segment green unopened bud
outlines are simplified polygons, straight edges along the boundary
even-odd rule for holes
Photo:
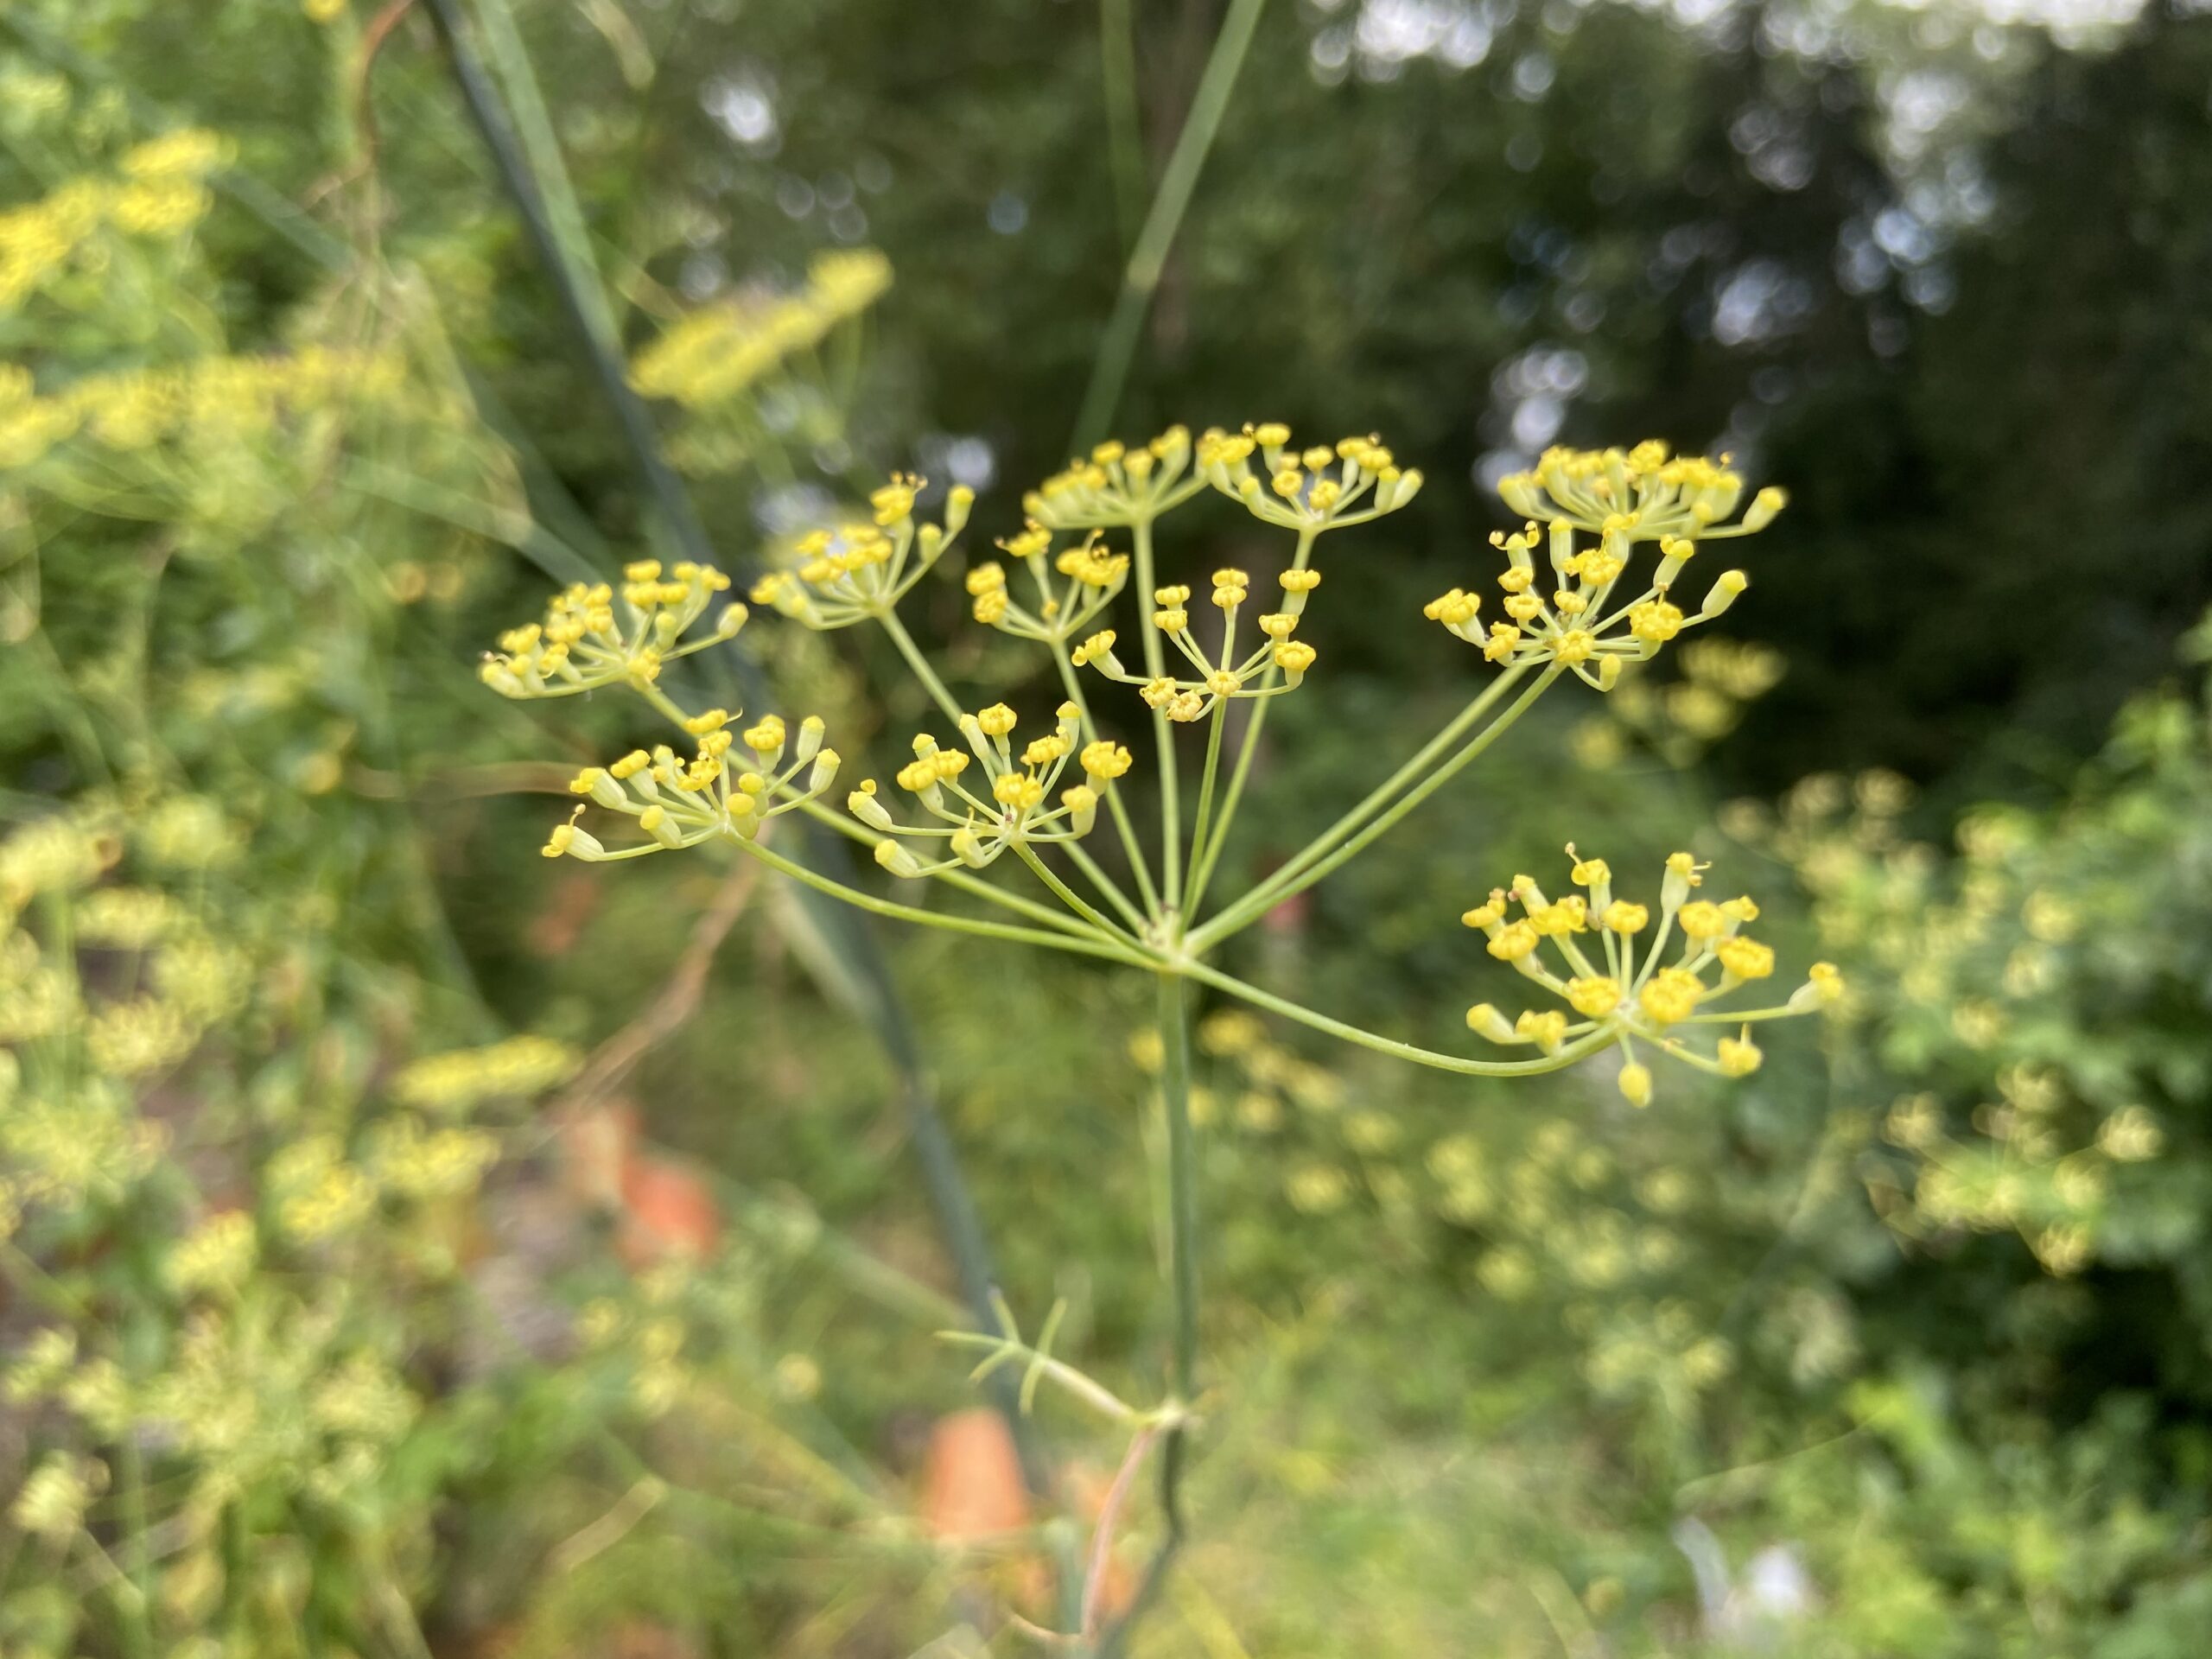
[[[1741,520],[1745,531],[1753,532],[1762,530],[1770,524],[1787,504],[1787,493],[1779,486],[1769,486],[1759,491]]]
[[[964,825],[952,834],[949,843],[954,854],[972,868],[980,869],[987,867],[989,861],[982,844],[970,826]]]
[[[724,607],[717,620],[716,632],[721,638],[727,639],[734,637],[743,628],[749,618],[749,610],[742,602],[733,602]]]
[[[1724,613],[1749,584],[1748,575],[1741,570],[1729,570],[1722,574],[1708,594],[1700,613],[1700,620],[1710,620]]]
[[[886,840],[877,843],[874,855],[877,863],[895,876],[908,879],[919,877],[923,872],[918,860],[896,841]]]
[[[506,664],[487,655],[478,670],[480,680],[499,695],[515,699],[525,698],[531,694],[523,680]]]
[[[894,821],[877,796],[875,781],[872,779],[864,781],[860,787],[849,793],[847,799],[848,810],[862,823],[879,831],[888,832],[893,829]]]
[[[1832,963],[1815,963],[1809,970],[1808,981],[1791,995],[1787,1005],[1791,1013],[1808,1013],[1834,1006],[1841,1001],[1846,989],[1843,976]]]
[[[947,539],[958,535],[968,521],[975,499],[975,491],[965,486],[955,486],[948,492],[944,522],[944,535]]]
[[[1518,1038],[1514,1027],[1496,1007],[1486,1002],[1475,1005],[1468,1009],[1465,1017],[1469,1028],[1493,1043],[1508,1044],[1517,1041]]]
[[[807,785],[807,793],[813,794],[824,791],[834,782],[841,763],[840,757],[836,751],[825,749],[819,752],[814,758]]]
[[[795,760],[803,763],[812,759],[820,749],[826,732],[826,724],[820,716],[810,715],[802,721],[794,753]]]

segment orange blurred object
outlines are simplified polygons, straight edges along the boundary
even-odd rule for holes
[[[621,1207],[615,1243],[626,1264],[636,1271],[671,1256],[701,1259],[712,1254],[720,1241],[722,1217],[708,1183],[685,1166],[647,1154],[632,1154],[621,1172],[620,1191]]]
[[[601,1211],[615,1211],[623,1206],[623,1177],[633,1157],[638,1135],[638,1112],[627,1101],[563,1109],[556,1122],[563,1187],[577,1201]]]
[[[973,1408],[947,1415],[934,1426],[927,1451],[921,1503],[922,1520],[929,1535],[951,1543],[986,1540],[1027,1528],[1030,1522],[1029,1501],[1013,1438],[1003,1417],[994,1409]]]

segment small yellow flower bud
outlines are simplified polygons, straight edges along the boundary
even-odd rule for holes
[[[1731,570],[1723,573],[1708,594],[1700,612],[1700,620],[1709,620],[1723,614],[1739,594],[1749,587],[1748,575],[1740,570]]]
[[[1522,1040],[1533,1042],[1546,1053],[1555,1052],[1564,1042],[1567,1022],[1567,1015],[1555,1009],[1541,1011],[1522,1011],[1515,1025],[1515,1034]]]
[[[1738,980],[1750,980],[1768,977],[1773,971],[1776,956],[1770,946],[1738,935],[1720,940],[1714,948],[1717,957],[1730,977]]]
[[[1517,1040],[1513,1027],[1492,1004],[1480,1003],[1469,1007],[1465,1017],[1469,1028],[1494,1043],[1505,1044]]]
[[[1084,746],[1079,754],[1079,765],[1087,776],[1097,780],[1110,780],[1124,775],[1131,767],[1132,755],[1126,747],[1105,740],[1101,740]]]
[[[1789,999],[1788,1006],[1793,1013],[1802,1013],[1834,1006],[1843,999],[1846,989],[1844,978],[1833,963],[1815,963],[1809,969],[1808,981]]]
[[[876,781],[870,778],[847,796],[847,809],[856,817],[874,830],[888,832],[893,826],[893,819],[878,798]]]
[[[876,862],[893,875],[907,879],[918,878],[922,873],[918,861],[896,841],[887,839],[876,843],[874,855]]]
[[[1503,961],[1518,961],[1535,952],[1539,942],[1539,935],[1535,928],[1524,920],[1509,924],[1491,939],[1486,948],[1491,956]]]
[[[1580,976],[1569,981],[1567,987],[1567,1000],[1578,1013],[1592,1019],[1600,1019],[1611,1014],[1618,1007],[1624,994],[1619,981],[1609,976]]]
[[[1777,486],[1768,486],[1757,493],[1751,505],[1745,512],[1741,523],[1745,531],[1754,532],[1760,531],[1770,524],[1787,504],[1787,493]]]
[[[1681,967],[1663,969],[1643,986],[1638,995],[1638,1003],[1643,1012],[1659,1025],[1672,1025],[1691,1016],[1705,990],[1694,974]]]
[[[1640,1109],[1648,1106],[1652,1097],[1652,1079],[1649,1068],[1640,1063],[1631,1063],[1622,1066],[1617,1080],[1617,1085],[1621,1094],[1632,1105]]]
[[[1728,931],[1728,919],[1718,905],[1700,900],[1684,905],[1679,915],[1678,924],[1687,937],[1697,941],[1709,941],[1719,938]]]
[[[1722,1038],[1718,1044],[1717,1057],[1723,1073],[1732,1077],[1745,1077],[1758,1070],[1764,1058],[1762,1051],[1745,1036],[1741,1039]]]

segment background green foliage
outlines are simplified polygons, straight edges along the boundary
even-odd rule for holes
[[[1145,1642],[1155,1653],[1726,1653],[1777,1619],[1788,1653],[2163,1659],[2211,1629],[2212,1288],[2206,1284],[2212,766],[2196,622],[2212,597],[2211,19],[2157,5],[2126,27],[2051,32],[1955,7],[1279,4],[1268,10],[1150,317],[1116,429],[1264,418],[1380,432],[1432,482],[1332,571],[1327,696],[1285,700],[1236,859],[1280,857],[1465,696],[1468,653],[1414,620],[1503,519],[1479,480],[1549,438],[1721,448],[1794,494],[1726,626],[1784,669],[1718,715],[1656,680],[1611,715],[1561,696],[1368,861],[1243,945],[1253,976],[1376,1027],[1445,1046],[1497,980],[1454,919],[1469,898],[1576,840],[1626,869],[1686,842],[1762,899],[1786,953],[1840,962],[1855,995],[1820,1034],[1778,1034],[1756,1077],[1631,1112],[1601,1077],[1525,1090],[1436,1081],[1217,1013],[1201,1026],[1212,1380],[1188,1569]],[[887,1080],[802,912],[753,893],[701,996],[625,1077],[654,1159],[704,1173],[723,1228],[702,1262],[658,1262],[552,1130],[582,1058],[660,1000],[722,873],[655,860],[599,878],[531,856],[568,769],[640,734],[611,703],[547,722],[475,687],[472,657],[579,558],[607,565],[647,539],[631,471],[420,15],[379,37],[369,6],[21,0],[0,13],[0,242],[36,249],[74,181],[127,190],[134,148],[179,126],[222,136],[174,222],[85,226],[1,307],[0,556],[0,1190],[6,1228],[0,1650],[33,1654],[975,1651],[1055,1539],[959,1551],[928,1537],[927,1421],[975,1397],[930,1331],[958,1317]],[[1114,6],[979,3],[951,25],[888,3],[547,3],[519,14],[632,350],[701,306],[791,289],[825,248],[880,248],[895,280],[849,343],[791,357],[723,407],[658,410],[724,557],[743,565],[893,465],[975,477],[987,535],[1013,530],[1017,491],[1061,462],[1127,249],[1220,19],[1209,3],[1134,3],[1132,118],[1116,123]],[[1070,1301],[1064,1351],[1135,1397],[1158,1388],[1156,1146],[1141,1008],[1090,972],[945,946],[932,935],[896,959],[1017,1307]],[[862,693],[863,663],[786,639],[767,667],[852,744],[912,713]],[[520,1032],[567,1060],[426,1097],[413,1063]],[[916,601],[967,687],[1019,689],[947,581]],[[1808,1593],[1762,1607],[1745,1564],[1762,1549]],[[1048,1407],[1056,1461],[1113,1457]],[[223,1216],[251,1216],[252,1249],[223,1255]]]

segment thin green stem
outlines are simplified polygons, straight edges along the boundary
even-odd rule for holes
[[[1090,931],[1077,918],[1051,906],[1005,891],[990,882],[960,870],[944,870],[931,878],[1059,931],[1087,938]],[[887,838],[817,799],[801,803],[800,810],[821,824],[871,849]]]
[[[1195,918],[1227,839],[1229,830],[1240,804],[1259,745],[1272,698],[1256,699],[1240,741],[1239,753],[1211,842],[1194,842],[1194,868],[1187,910]],[[1294,569],[1304,569],[1308,565],[1319,531],[1311,527],[1300,530],[1292,563]],[[1279,671],[1271,662],[1262,678],[1261,690],[1269,690],[1278,682]]]
[[[879,622],[926,690],[957,730],[963,711],[929,664],[893,609],[887,608],[876,613]]]
[[[1389,804],[1399,791],[1423,776],[1528,671],[1517,666],[1505,671],[1394,772],[1255,887],[1240,904],[1277,891]]]
[[[1223,734],[1230,701],[1224,697],[1217,702],[1209,727],[1209,734],[1192,836],[1191,850],[1192,875],[1186,904],[1191,913],[1195,914],[1203,893],[1205,868],[1204,855],[1211,823]],[[1224,802],[1224,822],[1232,805]]]
[[[1090,855],[1079,842],[1064,842],[1065,851],[1092,883],[1093,887],[1117,909],[1133,931],[1141,935],[1145,928],[1145,918],[1125,892]]]
[[[1333,1019],[1198,963],[1186,963],[1180,970],[1187,976],[1259,1007],[1357,1046],[1440,1071],[1478,1077],[1531,1076],[1558,1071],[1616,1040],[1616,1033],[1605,1028],[1592,1033],[1548,1055],[1528,1061],[1483,1061],[1469,1059],[1394,1039]]]
[[[1170,1263],[1173,1328],[1172,1380],[1175,1402],[1186,1410],[1197,1398],[1199,1217],[1197,1188],[1195,1133],[1190,1112],[1189,995],[1180,976],[1163,973],[1158,978],[1158,1005],[1163,1052],[1161,1086],[1166,1124]],[[1183,1426],[1179,1421],[1169,1432],[1160,1497],[1172,1530],[1183,1531],[1180,1497]]]
[[[827,878],[756,842],[733,836],[729,837],[741,850],[806,886],[875,915],[1003,941],[1029,944],[1147,967],[1154,966],[1154,959],[1139,951],[1106,940],[1090,940],[1045,931],[937,912],[879,898]]]
[[[1178,771],[1173,742],[1173,728],[1163,710],[1152,710],[1160,781],[1162,860],[1163,914],[1179,910],[1182,882],[1182,857]],[[1144,518],[1133,525],[1134,557],[1141,605],[1149,605],[1156,585],[1151,520]],[[1141,630],[1141,644],[1148,678],[1160,678],[1164,672],[1164,649],[1160,631],[1147,621]]]
[[[1066,905],[1102,935],[1135,947],[1137,939],[1080,896],[1046,864],[1035,850],[1024,842],[1014,842],[1014,853]]]
[[[1266,0],[1230,0],[1192,104],[1127,264],[1122,288],[1107,327],[1080,410],[1071,454],[1084,454],[1103,436],[1125,385],[1143,321],[1206,157],[1213,144]]]
[[[1131,0],[1100,0],[1100,46],[1112,181],[1123,252],[1130,251],[1141,229],[1145,172],[1136,88],[1136,66]]]
[[[1561,671],[1556,665],[1547,669],[1515,702],[1451,758],[1362,830],[1290,879],[1273,878],[1229,907],[1191,936],[1189,949],[1200,952],[1249,925],[1283,899],[1317,883],[1366,848],[1485,751],[1525,713]]]
[[[1129,866],[1147,911],[1155,915],[1161,910],[1147,859],[1126,804],[1118,787],[1110,787],[1105,791],[1108,807],[1115,820]],[[1097,741],[1101,736],[1074,665],[1068,659],[1063,642],[1054,642],[1052,652],[1069,699],[1077,706],[1086,742]]]

